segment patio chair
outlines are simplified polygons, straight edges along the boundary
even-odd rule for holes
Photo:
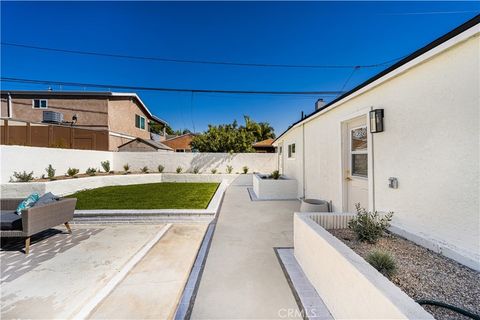
[[[29,254],[31,236],[61,224],[64,224],[70,234],[71,232],[69,222],[73,217],[77,199],[73,198],[62,198],[54,202],[42,205],[35,206],[22,211],[22,215],[17,215],[15,211],[18,205],[23,199],[11,199],[0,199],[1,219],[0,218],[1,226],[0,237],[25,237],[25,254]]]

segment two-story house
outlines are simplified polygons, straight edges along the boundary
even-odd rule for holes
[[[150,139],[150,132],[149,128],[151,123],[166,124],[168,123],[152,114],[147,107],[136,93],[81,91],[1,91],[1,118],[6,119],[23,121],[31,123],[45,123],[46,116],[52,117],[52,113],[45,114],[44,111],[53,111],[56,120],[48,122],[78,128],[108,131],[108,150],[117,150],[118,146],[137,138]]]

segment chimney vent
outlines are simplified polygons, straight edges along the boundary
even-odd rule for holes
[[[325,106],[326,103],[324,102],[323,98],[321,98],[317,100],[315,104],[315,110],[319,110],[320,109],[324,106]]]

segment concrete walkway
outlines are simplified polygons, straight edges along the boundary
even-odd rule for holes
[[[174,225],[165,235],[130,272],[125,278],[96,309],[89,318],[96,319],[171,319],[173,315],[192,266],[206,229],[207,224],[182,224]]]
[[[299,209],[299,201],[251,201],[247,189],[247,182],[251,185],[251,178],[246,180],[242,177],[242,181],[235,182],[227,189],[220,213],[203,274],[197,294],[191,317],[193,319],[258,319],[301,318],[296,302],[274,251],[274,247],[293,247],[293,212]]]

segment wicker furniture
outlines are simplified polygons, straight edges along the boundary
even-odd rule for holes
[[[0,237],[25,237],[25,253],[28,254],[30,245],[30,237],[35,234],[61,224],[64,224],[70,234],[71,233],[71,229],[69,225],[69,221],[72,220],[76,204],[77,199],[73,198],[63,198],[55,202],[37,206],[22,211],[21,218],[21,227],[18,220],[13,222],[11,225],[10,230],[4,230],[4,224],[2,220],[2,229],[0,232]],[[0,206],[2,217],[12,217],[11,214],[16,209],[18,205],[23,199],[13,199],[0,199]],[[6,223],[8,226],[8,221]]]

